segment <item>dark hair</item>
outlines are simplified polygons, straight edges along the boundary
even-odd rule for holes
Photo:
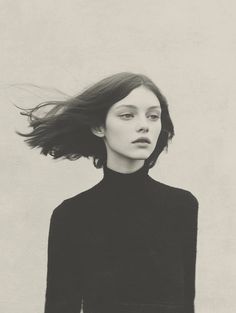
[[[22,114],[28,116],[29,120],[29,126],[34,129],[27,135],[17,131],[17,134],[26,137],[25,142],[32,148],[37,147],[41,148],[41,153],[45,155],[50,154],[54,159],[63,158],[74,160],[83,156],[87,158],[92,157],[95,168],[101,168],[106,162],[107,157],[105,144],[103,140],[92,133],[91,128],[100,126],[105,124],[106,115],[111,106],[128,95],[133,89],[143,86],[152,91],[157,97],[161,106],[161,118],[162,128],[155,148],[152,154],[145,161],[145,165],[149,168],[154,166],[158,157],[164,148],[168,149],[168,142],[174,135],[174,127],[169,114],[168,105],[166,99],[156,85],[145,75],[126,72],[121,72],[106,78],[88,88],[80,94],[63,101],[52,101],[41,103],[32,109],[23,109]],[[44,107],[51,109],[41,117],[37,116]]]

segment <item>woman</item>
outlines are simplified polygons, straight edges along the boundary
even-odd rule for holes
[[[103,179],[90,189],[62,202],[52,213],[50,224],[48,249],[47,287],[46,292],[45,313],[71,313],[80,312],[82,306],[84,313],[194,313],[198,201],[189,191],[167,185],[153,179],[148,174],[149,168],[154,166],[159,155],[168,145],[168,141],[174,136],[174,128],[169,114],[167,101],[158,88],[149,78],[143,75],[130,73],[119,73],[104,79],[78,95],[62,102],[45,103],[24,113],[30,117],[30,125],[34,128],[26,140],[31,147],[40,147],[43,154],[50,154],[55,158],[76,159],[82,157],[92,157],[95,168],[103,168]],[[54,105],[44,117],[37,117],[37,110]]]

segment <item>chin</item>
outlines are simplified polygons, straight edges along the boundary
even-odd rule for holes
[[[132,159],[139,160],[144,160],[148,159],[151,154],[149,153],[139,153],[138,155],[138,153],[129,157]]]

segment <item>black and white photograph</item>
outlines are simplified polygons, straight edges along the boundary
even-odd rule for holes
[[[1,292],[0,311],[6,313],[222,313],[234,313],[236,309],[234,297],[236,291],[235,202],[235,139],[236,26],[235,5],[233,1],[213,0],[197,1],[138,1],[40,0],[14,2],[4,0],[0,2],[1,10],[0,92],[1,106],[1,234],[2,252],[1,261]]]

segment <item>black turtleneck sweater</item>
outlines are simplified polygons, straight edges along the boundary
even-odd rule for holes
[[[79,313],[82,306],[85,313],[194,313],[196,249],[197,233],[198,200],[188,191],[169,186],[153,179],[148,175],[148,169],[144,166],[132,173],[126,174],[114,171],[104,166],[104,178],[96,185],[90,189],[62,202],[52,213],[50,225],[48,247],[47,287],[46,292],[45,313]]]

